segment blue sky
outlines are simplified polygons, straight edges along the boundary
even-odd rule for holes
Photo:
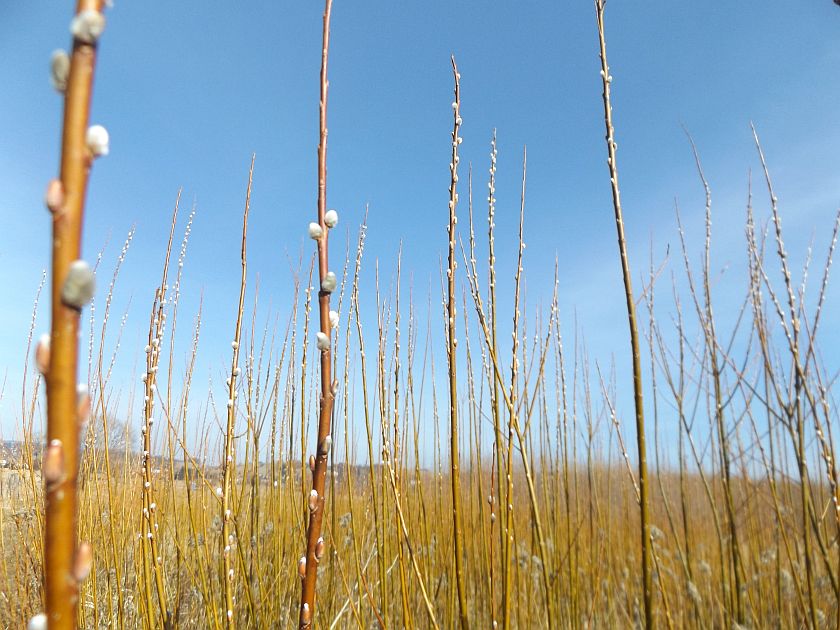
[[[426,286],[437,287],[438,255],[444,253],[452,90],[449,56],[455,54],[462,77],[463,165],[474,164],[476,199],[484,198],[490,136],[498,130],[498,259],[504,289],[512,277],[523,144],[529,149],[525,232],[528,301],[550,300],[553,260],[559,256],[561,311],[569,335],[576,314],[593,358],[618,361],[620,389],[628,385],[626,328],[605,155],[595,20],[592,2],[335,2],[333,10],[329,115],[329,205],[341,211],[341,227],[354,230],[369,203],[368,287],[375,258],[389,276],[402,238],[405,274],[411,273],[424,306]],[[304,229],[315,214],[318,76],[322,6],[320,2],[176,3],[116,1],[101,42],[92,117],[111,131],[111,154],[94,165],[89,192],[83,248],[91,260],[106,242],[103,287],[130,226],[138,228],[120,280],[116,311],[121,314],[131,300],[121,374],[132,372],[162,258],[172,205],[181,186],[185,211],[197,203],[184,283],[181,321],[190,321],[202,293],[206,306],[202,347],[205,375],[226,360],[238,283],[238,238],[250,155],[256,153],[249,250],[251,275],[260,275],[261,301],[286,318],[291,287],[288,261],[312,250]],[[622,190],[631,256],[637,279],[646,267],[652,240],[656,258],[677,245],[673,201],[678,199],[698,256],[704,200],[682,124],[696,140],[714,196],[715,267],[731,269],[715,292],[724,318],[744,289],[743,230],[748,171],[753,169],[757,212],[766,217],[767,206],[748,123],[756,122],[777,188],[791,254],[799,261],[812,235],[821,261],[839,196],[840,10],[832,2],[632,3],[611,0],[606,13]],[[69,45],[70,2],[6,2],[0,9],[0,277],[5,287],[0,319],[0,379],[8,378],[0,408],[0,431],[13,432],[19,408],[20,377],[33,297],[48,255],[49,221],[42,203],[44,186],[57,170],[62,103],[47,80],[50,52]],[[831,291],[823,344],[840,349],[835,290]],[[332,240],[334,261],[344,253],[344,228]],[[43,311],[37,329],[49,326]]]

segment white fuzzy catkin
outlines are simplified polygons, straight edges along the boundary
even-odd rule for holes
[[[107,156],[109,152],[109,134],[106,128],[100,125],[93,125],[87,129],[86,140],[86,144],[94,157]]]
[[[61,295],[63,303],[68,306],[76,309],[80,309],[92,299],[95,289],[95,280],[93,272],[87,262],[83,260],[77,260],[71,263],[61,290]]]
[[[79,423],[83,425],[88,421],[91,408],[91,402],[87,384],[85,383],[77,383],[77,419]]]
[[[43,613],[38,613],[31,618],[27,626],[27,630],[47,630],[47,616]]]
[[[96,42],[104,30],[105,26],[105,18],[103,14],[96,10],[87,9],[82,11],[75,16],[71,22],[70,29],[71,34],[77,39],[85,43],[92,44]]]
[[[312,222],[309,224],[308,231],[309,237],[314,240],[319,240],[323,234],[323,230],[319,223]]]
[[[327,435],[322,442],[319,450],[321,455],[326,455],[330,452],[332,445],[332,439],[331,435]]]
[[[56,50],[52,53],[51,60],[51,82],[54,89],[62,94],[66,89],[70,66],[70,60],[66,51],[62,50]]]
[[[336,226],[338,222],[338,214],[336,210],[332,209],[325,213],[324,218],[324,223],[328,228],[332,228]]]
[[[50,211],[54,213],[60,211],[64,204],[65,198],[63,185],[59,179],[53,179],[48,184],[45,196],[45,204]]]
[[[35,360],[37,368],[42,375],[46,375],[49,370],[50,360],[50,346],[51,336],[47,332],[41,335],[35,349]]]
[[[75,555],[72,575],[78,583],[83,582],[88,576],[92,567],[92,548],[89,542],[85,542],[80,543]]]
[[[340,319],[338,312],[332,309],[329,313],[329,319],[331,328],[337,329],[339,325]]]
[[[331,271],[328,271],[321,283],[321,290],[327,293],[332,293],[336,289],[337,283],[337,279],[335,274]]]
[[[64,473],[64,459],[63,446],[61,440],[53,439],[47,447],[42,459],[41,468],[42,476],[48,484],[54,484],[61,480]]]
[[[318,349],[322,351],[327,351],[330,347],[330,339],[328,335],[320,331],[316,333],[316,344]]]

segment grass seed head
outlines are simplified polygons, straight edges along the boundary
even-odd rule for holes
[[[698,588],[693,582],[689,581],[687,584],[687,590],[689,598],[691,599],[695,606],[702,606],[702,597]]]

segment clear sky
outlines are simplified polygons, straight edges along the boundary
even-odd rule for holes
[[[382,2],[334,0],[329,107],[329,205],[341,211],[341,227],[354,231],[369,203],[368,281],[376,258],[390,278],[399,241],[404,239],[404,270],[412,275],[423,305],[428,285],[437,288],[438,256],[444,254],[452,91],[449,55],[455,54],[462,77],[463,165],[474,164],[476,199],[483,200],[491,131],[498,129],[498,262],[507,287],[513,272],[523,144],[527,145],[526,262],[529,303],[550,300],[553,260],[559,257],[561,312],[568,336],[576,314],[593,359],[618,362],[620,388],[628,387],[626,327],[605,154],[595,14],[592,2]],[[89,192],[83,248],[89,260],[105,245],[103,288],[128,229],[137,230],[122,273],[115,309],[118,318],[131,301],[121,373],[132,371],[161,263],[173,201],[181,186],[185,212],[195,200],[197,211],[185,273],[181,321],[190,321],[204,295],[203,378],[227,359],[238,283],[238,238],[250,155],[256,153],[249,250],[251,278],[260,275],[261,299],[285,319],[292,287],[287,256],[296,261],[315,213],[317,124],[322,2],[131,2],[117,0],[101,42],[92,117],[111,131],[111,154],[94,165]],[[748,172],[758,166],[748,123],[755,121],[774,177],[792,256],[799,262],[812,235],[821,261],[840,196],[840,9],[832,2],[628,2],[609,0],[607,22],[621,182],[631,256],[637,279],[646,267],[652,241],[656,258],[677,247],[673,200],[678,199],[698,257],[704,200],[682,124],[696,140],[714,196],[715,269],[730,269],[717,290],[718,311],[732,310],[745,285],[743,231]],[[47,79],[51,51],[70,45],[68,28],[73,2],[5,2],[0,5],[0,259],[0,379],[8,379],[0,410],[0,429],[8,436],[18,418],[21,369],[34,295],[49,253],[49,219],[42,202],[45,183],[57,173],[62,102]],[[824,344],[840,350],[835,290],[830,292]],[[766,194],[756,177],[756,211],[767,216]],[[334,260],[344,254],[344,229],[332,240]],[[37,329],[49,327],[43,311]]]

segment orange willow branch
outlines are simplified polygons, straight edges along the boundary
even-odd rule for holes
[[[327,97],[328,89],[327,70],[332,0],[326,0],[323,21],[323,40],[320,79],[320,136],[318,150],[318,192],[317,209],[318,223],[310,225],[310,234],[317,242],[320,287],[319,298],[320,331],[317,335],[317,344],[320,351],[321,385],[317,447],[317,453],[310,461],[312,472],[312,488],[309,499],[309,521],[307,531],[307,553],[299,562],[299,570],[303,579],[299,620],[300,628],[311,628],[315,604],[315,592],[318,566],[325,549],[325,543],[321,535],[322,523],[325,506],[325,482],[329,452],[332,444],[331,423],[335,391],[332,380],[330,296],[336,285],[336,275],[328,269],[328,229],[337,223],[336,211],[326,211]]]
[[[641,353],[632,287],[630,267],[628,258],[618,180],[618,171],[616,161],[616,148],[610,96],[611,78],[607,57],[604,23],[605,0],[595,0],[603,90],[603,100],[609,170],[618,244],[621,262],[632,355],[635,415],[637,440],[639,493],[641,529],[642,575],[645,626],[648,630],[653,627],[652,566],[652,547],[650,536],[649,492],[646,453],[645,427],[641,365]]]
[[[80,415],[87,413],[88,399],[86,393],[80,401],[77,386],[78,325],[81,307],[89,301],[93,291],[93,275],[88,266],[80,260],[82,223],[85,197],[90,167],[95,156],[107,153],[107,134],[102,127],[88,129],[89,115],[96,57],[96,42],[104,27],[101,0],[79,0],[71,29],[74,37],[67,75],[67,58],[60,54],[54,57],[53,84],[65,93],[60,179],[49,183],[46,200],[53,217],[51,334],[47,351],[43,341],[39,350],[42,357],[48,352],[48,359],[39,362],[47,380],[47,445],[43,465],[46,521],[44,566],[47,621],[51,630],[75,628],[79,595],[79,583],[86,572],[81,565],[90,554],[90,547],[84,544],[76,548],[77,510],[77,481],[79,462]]]
[[[235,573],[231,555],[231,529],[233,514],[234,477],[236,469],[235,456],[236,393],[237,377],[240,373],[239,358],[247,274],[247,231],[255,158],[253,153],[249,173],[243,220],[241,247],[241,272],[237,316],[233,341],[230,374],[228,381],[227,421],[224,440],[223,489],[220,508],[222,513],[222,549],[224,578],[225,608],[225,625],[229,630],[234,628]]]
[[[456,265],[455,252],[456,208],[458,200],[457,187],[458,176],[457,171],[459,159],[458,148],[461,141],[460,128],[462,121],[460,114],[460,75],[453,55],[451,62],[454,80],[453,123],[450,171],[448,242],[447,295],[446,316],[447,346],[450,398],[450,455],[453,525],[456,583],[461,629],[468,630],[469,624],[464,573],[463,524],[463,516],[461,504],[458,421],[457,404],[455,321],[456,317],[455,274]]]

